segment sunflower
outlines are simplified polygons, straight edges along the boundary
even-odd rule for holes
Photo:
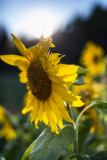
[[[16,138],[16,134],[13,128],[10,123],[10,120],[9,122],[7,115],[6,117],[6,113],[3,107],[0,105],[0,127],[1,125],[0,132],[0,138],[5,138],[7,142],[8,141],[9,141],[15,138]]]
[[[52,131],[58,134],[59,133],[58,126],[62,128],[63,128],[63,119],[69,122],[73,122],[69,115],[64,102],[66,102],[72,106],[75,107],[79,107],[83,105],[84,103],[79,99],[82,98],[74,94],[66,88],[73,84],[78,74],[76,73],[79,67],[74,65],[70,65],[62,64],[59,63],[62,57],[61,54],[57,53],[50,53],[49,48],[51,47],[55,47],[53,43],[52,42],[52,38],[49,38],[45,40],[44,39],[42,35],[40,42],[36,45],[27,49],[24,45],[16,36],[12,34],[13,38],[13,40],[17,48],[22,55],[23,56],[15,55],[2,55],[1,58],[3,61],[11,65],[16,66],[22,71],[19,75],[21,83],[27,83],[27,86],[28,92],[25,97],[25,107],[22,111],[23,115],[30,111],[31,116],[31,120],[30,121],[35,123],[36,128],[38,128],[38,121],[43,121],[45,124],[50,126]]]
[[[101,84],[97,82],[94,82],[91,78],[90,74],[88,74],[84,76],[84,80],[86,84],[79,86],[75,86],[75,88],[73,87],[74,94],[75,93],[77,94],[78,93],[82,98],[83,103],[84,101],[84,106],[82,108],[78,108],[78,110],[80,113],[82,109],[83,110],[86,107],[93,101],[97,100],[98,99],[102,99],[104,93],[102,91],[104,90],[104,86]],[[91,132],[92,134],[96,132],[97,131],[102,131],[102,127],[100,122],[99,117],[95,109],[93,108],[88,109],[84,114],[83,117],[89,117],[92,121],[92,126],[90,130],[90,134]]]
[[[74,93],[79,95],[82,97],[82,101],[86,104],[84,104],[85,106],[89,105],[92,101],[99,99],[101,100],[103,96],[104,98],[104,85],[98,82],[93,81],[93,80],[90,74],[89,73],[85,75],[84,78],[84,82],[87,83],[83,85],[79,85],[74,87],[73,88]]]
[[[103,131],[102,125],[101,125],[98,114],[96,110],[92,108],[90,108],[90,109],[86,111],[86,116],[90,118],[92,121],[92,125],[90,129],[90,133],[92,134],[99,131]]]
[[[96,76],[97,76],[104,71],[105,65],[103,58],[104,52],[104,50],[99,46],[94,44],[94,42],[87,42],[84,49],[83,49],[81,58],[80,59],[80,63],[84,66],[89,70],[91,75]]]

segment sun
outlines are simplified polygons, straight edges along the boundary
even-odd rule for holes
[[[52,13],[44,11],[46,12],[41,11],[43,12],[41,12],[40,10],[35,12],[33,11],[31,12],[27,18],[27,22],[26,20],[23,22],[22,22],[25,29],[24,30],[25,33],[30,33],[28,34],[32,37],[40,38],[43,32],[44,36],[44,38],[46,38],[50,36],[51,36],[54,31],[56,24],[55,16]]]

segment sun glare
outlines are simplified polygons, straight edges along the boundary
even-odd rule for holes
[[[53,32],[55,28],[56,23],[55,18],[51,13],[41,12],[39,12],[35,14],[33,12],[27,17],[27,21],[23,22],[22,22],[25,27],[23,28],[25,28],[24,32],[29,33],[29,35],[37,38],[40,38],[42,33],[44,34],[44,38],[46,38],[50,36],[51,36],[51,35]]]

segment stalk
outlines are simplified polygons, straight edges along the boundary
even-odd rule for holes
[[[84,113],[84,112],[95,105],[95,102],[92,103],[83,109],[79,115],[77,119],[75,124],[76,138],[76,149],[78,155],[78,138],[79,128],[78,130],[79,122],[81,117]]]

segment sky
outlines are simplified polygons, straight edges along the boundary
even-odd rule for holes
[[[79,15],[85,18],[90,15],[93,9],[96,4],[100,4],[103,8],[107,8],[107,0],[0,0],[0,25],[6,27],[8,34],[13,33],[18,36],[22,36],[26,35],[29,37],[40,37],[42,32],[44,32],[44,36],[47,37],[52,34],[55,30],[59,29],[63,29],[65,27],[69,20],[73,20],[75,17]]]

